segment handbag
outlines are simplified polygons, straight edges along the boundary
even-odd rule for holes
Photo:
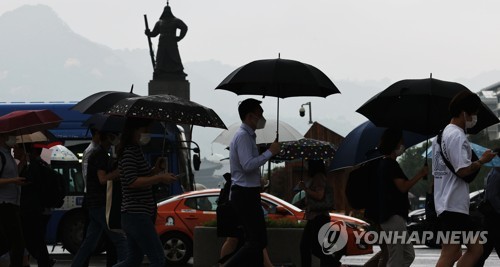
[[[122,201],[121,184],[119,180],[113,181],[107,181],[106,207],[106,220],[109,230],[116,232],[123,233],[121,225],[121,205]]]

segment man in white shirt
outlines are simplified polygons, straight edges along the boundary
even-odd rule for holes
[[[435,139],[432,146],[433,152],[434,198],[435,206],[441,231],[473,231],[478,230],[469,216],[469,184],[474,178],[476,173],[482,165],[490,161],[496,154],[489,149],[476,161],[471,161],[472,155],[471,147],[466,135],[466,130],[473,127],[477,121],[477,113],[482,101],[477,95],[469,91],[462,91],[455,96],[450,103],[449,109],[452,119],[442,132],[442,136]],[[458,266],[474,266],[482,254],[482,245],[477,241],[466,243],[467,251],[462,255],[460,242],[443,242],[440,258],[435,266],[439,267],[452,267],[456,261]]]
[[[239,219],[243,226],[245,235],[245,243],[241,249],[227,262],[226,267],[237,266],[263,266],[263,250],[267,244],[267,236],[264,216],[261,204],[260,192],[261,190],[261,178],[260,167],[266,163],[273,156],[280,152],[280,146],[277,141],[273,142],[269,148],[264,153],[260,154],[256,145],[256,139],[255,130],[264,128],[266,122],[263,116],[263,110],[260,104],[262,102],[254,99],[247,99],[242,101],[238,108],[239,115],[243,123],[234,136],[230,145],[230,168],[232,180],[231,194],[230,198],[232,204],[238,212]]]

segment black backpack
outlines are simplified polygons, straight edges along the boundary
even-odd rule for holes
[[[359,167],[350,173],[346,184],[346,189],[345,193],[349,204],[353,209],[366,209],[374,200],[374,193],[377,189],[376,185],[377,185],[378,178],[377,176],[379,164],[383,157],[380,157],[364,163]]]
[[[219,205],[225,205],[229,203],[229,197],[232,183],[231,179],[231,175],[230,173],[226,173],[222,176],[224,177],[225,181],[224,187],[220,190],[219,197],[217,203]]]
[[[65,185],[64,176],[58,172],[54,170],[46,163],[41,160],[39,160],[41,176],[42,178],[41,194],[41,198],[42,206],[46,208],[60,208],[64,203],[64,199],[67,193]]]

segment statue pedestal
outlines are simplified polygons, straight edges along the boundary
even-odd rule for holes
[[[176,96],[185,99],[190,100],[190,85],[189,81],[185,80],[172,80],[174,81],[166,80],[150,80],[148,86],[149,90],[148,95],[152,95],[167,94]],[[186,138],[186,140],[191,141],[191,136],[190,129],[189,125],[180,125],[183,127]]]
[[[189,81],[185,80],[174,81],[164,80],[151,80],[148,85],[149,90],[148,95],[168,94],[172,95],[189,100],[190,100],[190,85]]]

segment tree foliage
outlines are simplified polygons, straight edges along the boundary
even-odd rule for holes
[[[425,156],[424,152],[426,149],[426,144],[425,142],[419,145],[414,146],[406,150],[405,152],[398,160],[401,167],[409,179],[413,178],[420,169],[424,166],[425,162]],[[429,186],[432,179],[429,174],[428,179],[419,181],[416,185],[411,188],[410,192],[417,198],[420,196],[424,196]],[[429,170],[431,170],[430,165],[432,160],[428,159]],[[429,147],[431,146],[431,142],[429,140]]]
[[[403,170],[410,180],[420,169],[421,169],[425,162],[425,156],[424,152],[426,149],[426,142],[412,147],[406,150],[405,152],[398,160]],[[475,135],[468,136],[470,142],[492,149],[495,148],[500,147],[500,140],[490,140],[485,129],[483,131]],[[429,174],[427,180],[421,180],[409,191],[417,197],[421,196],[425,196],[426,191],[431,185],[432,179],[432,160],[428,159]],[[470,192],[485,188],[484,187],[484,179],[490,170],[490,167],[483,166],[473,182],[470,183]],[[432,147],[432,138],[429,142],[429,147]],[[476,156],[481,157],[481,154]]]

